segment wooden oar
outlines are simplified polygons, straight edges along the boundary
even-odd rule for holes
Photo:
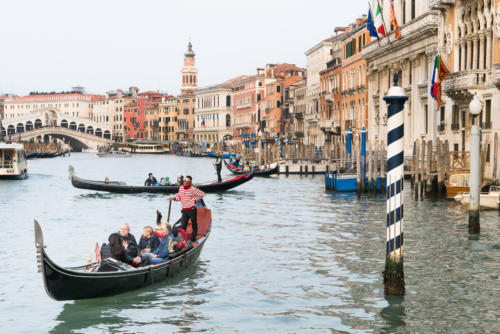
[[[167,223],[169,223],[170,219],[171,207],[172,201],[173,200],[169,199],[169,206],[167,219]]]

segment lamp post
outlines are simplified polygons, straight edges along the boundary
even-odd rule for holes
[[[469,105],[469,111],[472,116],[471,138],[470,140],[471,144],[470,151],[470,194],[469,217],[469,234],[478,234],[480,231],[480,214],[479,209],[480,195],[480,171],[481,167],[480,154],[480,129],[478,124],[477,117],[480,113],[482,109],[482,105],[476,94]]]

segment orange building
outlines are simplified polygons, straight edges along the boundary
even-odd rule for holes
[[[345,133],[349,128],[353,129],[360,129],[364,126],[366,129],[368,125],[368,101],[367,78],[367,64],[366,60],[362,58],[361,52],[365,45],[370,42],[369,32],[366,28],[366,18],[357,18],[355,23],[351,24],[350,29],[343,38],[343,52],[342,67],[341,90],[341,111],[340,118],[344,122],[340,124],[342,133]]]

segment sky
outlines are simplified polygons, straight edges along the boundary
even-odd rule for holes
[[[340,1],[336,0],[192,0],[188,1],[148,0],[137,1],[125,0],[17,0],[3,2],[0,11],[0,93],[24,95],[32,91],[65,91],[74,86],[83,86],[88,93],[103,94],[107,91],[137,86],[141,91],[152,90],[173,94],[179,94],[184,55],[190,38],[195,52],[199,87],[217,84],[239,75],[256,73],[256,68],[271,63],[291,63],[301,67],[306,67],[306,51],[322,40],[334,34],[334,27],[348,25],[367,11],[367,2],[359,0]]]

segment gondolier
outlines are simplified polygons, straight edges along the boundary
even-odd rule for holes
[[[221,172],[222,168],[222,159],[220,153],[218,153],[217,156],[216,161],[215,159],[214,166],[215,166],[218,178],[218,181],[219,183],[222,182]]]
[[[197,245],[196,239],[198,230],[197,219],[197,210],[195,204],[196,201],[201,199],[205,196],[204,192],[192,186],[192,177],[187,175],[184,181],[184,185],[179,188],[179,192],[176,196],[169,198],[172,200],[181,201],[182,212],[181,223],[181,227],[185,230],[187,230],[188,221],[191,219],[192,226],[192,230],[191,239],[193,246]]]

